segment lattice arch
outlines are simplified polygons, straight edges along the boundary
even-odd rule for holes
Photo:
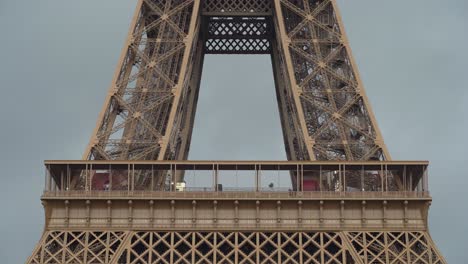
[[[50,231],[45,233],[39,246],[34,252],[28,263],[36,264],[47,263],[51,264],[74,263],[109,263],[112,259],[118,248],[121,246],[123,238],[126,236],[127,232],[114,232],[108,231],[104,232],[80,231]]]

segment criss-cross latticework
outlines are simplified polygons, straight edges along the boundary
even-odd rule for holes
[[[366,263],[398,263],[439,264],[444,263],[432,246],[429,237],[421,232],[262,232],[153,232],[144,231],[120,233],[110,232],[95,233],[89,232],[51,232],[47,234],[45,244],[35,252],[31,263],[130,263],[134,264],[159,263],[181,263],[185,264],[196,263],[221,263],[232,264],[236,263],[255,264],[286,263],[290,264],[327,263],[334,264],[345,263],[349,264]]]
[[[231,54],[272,54],[278,100],[288,160],[384,160],[389,158],[356,70],[334,1],[326,0],[235,1],[155,0],[145,0],[140,2],[122,57],[94,135],[86,152],[85,158],[100,160],[178,160],[187,158],[199,86],[204,53]]]
[[[46,161],[46,188],[42,198],[46,216],[46,229],[28,263],[256,263],[315,263],[356,263],[363,264],[396,263],[446,264],[429,235],[427,219],[431,198],[428,193],[427,162],[392,162],[373,114],[355,64],[335,0],[138,0],[134,18],[106,99],[95,129],[82,161]],[[288,161],[268,162],[187,161],[195,115],[205,54],[268,54],[271,59],[284,142]],[[222,170],[254,172],[255,186],[245,191],[224,187],[218,176]],[[266,187],[261,183],[262,173],[267,170],[286,170],[292,186],[288,191],[274,189],[274,183]],[[212,185],[192,192],[183,179],[189,170],[207,172]]]

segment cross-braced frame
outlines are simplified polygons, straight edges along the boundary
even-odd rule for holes
[[[309,231],[297,232],[235,232],[201,232],[181,231],[177,232],[151,231],[108,232],[51,231],[44,234],[44,242],[35,252],[30,263],[130,263],[134,264],[153,263],[175,264],[180,263],[188,264],[194,263],[259,264],[279,263],[298,264],[350,264],[405,263],[438,264],[444,263],[428,235],[423,232],[406,232],[402,231],[386,232],[313,232]]]
[[[54,162],[55,170],[49,166],[43,199],[46,215],[46,228],[28,263],[288,263],[363,263],[412,263],[433,264],[446,263],[429,236],[427,218],[430,199],[427,189],[426,163],[420,166],[414,163],[391,164],[384,161],[391,159],[372,111],[356,67],[335,0],[138,0],[134,18],[96,127],[84,155],[85,164]],[[213,183],[210,188],[200,193],[189,193],[185,187],[184,177],[188,164],[169,162],[186,160],[188,156],[205,54],[267,54],[271,56],[279,112],[288,162],[246,162],[242,164],[216,162],[192,164],[193,168],[211,166]],[[235,164],[236,174],[238,166],[255,170],[255,193],[223,192],[217,178],[220,167],[232,168]],[[288,192],[263,192],[260,187],[262,166],[271,168],[283,166],[288,171],[292,184]],[[336,161],[349,161],[349,164],[335,164]],[[146,160],[160,163],[144,164]]]

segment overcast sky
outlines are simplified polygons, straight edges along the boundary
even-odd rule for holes
[[[20,263],[25,261],[40,237],[44,222],[39,198],[43,187],[43,159],[80,159],[93,129],[122,47],[136,1],[122,0],[0,0],[0,140],[1,185],[0,196],[2,203],[0,223],[0,258],[2,263]],[[431,234],[449,263],[465,263],[468,258],[468,210],[466,192],[468,185],[467,165],[468,105],[468,0],[339,0],[350,41],[368,94],[387,145],[394,159],[430,160],[430,186],[434,200],[430,212]],[[208,56],[206,59],[190,159],[281,159],[285,157],[274,91],[270,61],[268,56]]]

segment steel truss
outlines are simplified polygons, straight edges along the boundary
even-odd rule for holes
[[[278,100],[288,160],[383,160],[389,157],[358,76],[334,1],[328,0],[313,1],[291,0],[278,0],[267,4],[263,1],[248,1],[249,5],[256,6],[247,8],[236,1],[213,1],[203,2],[204,9],[200,10],[201,0],[182,0],[170,1],[142,0],[139,5],[123,55],[93,137],[86,151],[85,159],[167,160],[187,158],[196,105],[204,53],[271,53]],[[234,4],[238,7],[229,6],[224,9],[216,6]],[[224,13],[220,16],[206,15]]]
[[[286,151],[288,160],[318,161],[382,161],[391,159],[379,130],[354,61],[335,0],[139,0],[124,48],[96,127],[84,155],[83,160],[187,160],[200,85],[204,55],[208,53],[237,54],[271,54],[275,85]],[[162,231],[155,226],[149,230],[121,229],[101,227],[94,230],[88,225],[80,230],[50,228],[48,221],[44,234],[28,263],[432,263],[445,263],[427,233],[427,227],[420,230],[410,230],[405,225],[396,231],[350,230],[304,230],[300,228],[286,232],[276,229],[271,232],[257,232],[242,230],[221,232],[184,230]],[[151,186],[151,191],[175,190],[171,184],[184,180],[182,171],[173,174],[163,171],[157,174],[141,173],[132,176],[132,186]],[[67,177],[67,186],[76,190],[89,190],[90,176],[82,171]],[[349,178],[351,186],[363,186],[373,191],[378,190],[378,183],[383,181],[381,177],[363,178],[356,175]],[[317,180],[316,175],[291,171],[291,178],[297,190],[297,177]],[[68,197],[59,197],[63,203],[54,210],[60,214],[68,215]],[[403,211],[388,210],[389,218],[393,215],[406,215],[408,206],[405,202]],[[84,208],[77,210],[89,220],[90,202]],[[321,214],[330,210],[321,202],[316,206]],[[98,209],[98,215],[106,215],[111,205]],[[365,198],[356,210],[366,211]],[[50,219],[51,210],[46,207],[46,219]],[[402,181],[389,188],[401,188]],[[341,223],[339,217],[331,222]],[[386,205],[382,205],[383,212],[387,212]],[[133,210],[130,202],[129,211]]]
[[[331,263],[335,264],[400,263],[440,264],[444,262],[427,233],[421,232],[404,232],[400,231],[388,232],[233,232],[199,232],[181,231],[175,232],[153,231],[57,231],[45,232],[43,239],[43,243],[36,249],[30,262],[35,264],[46,263],[185,263],[250,263],[254,264],[269,263]]]
[[[271,54],[271,49],[272,27],[270,19],[266,17],[208,17],[206,23],[208,24],[207,28],[208,30],[206,36],[204,36],[205,41],[205,54]]]

